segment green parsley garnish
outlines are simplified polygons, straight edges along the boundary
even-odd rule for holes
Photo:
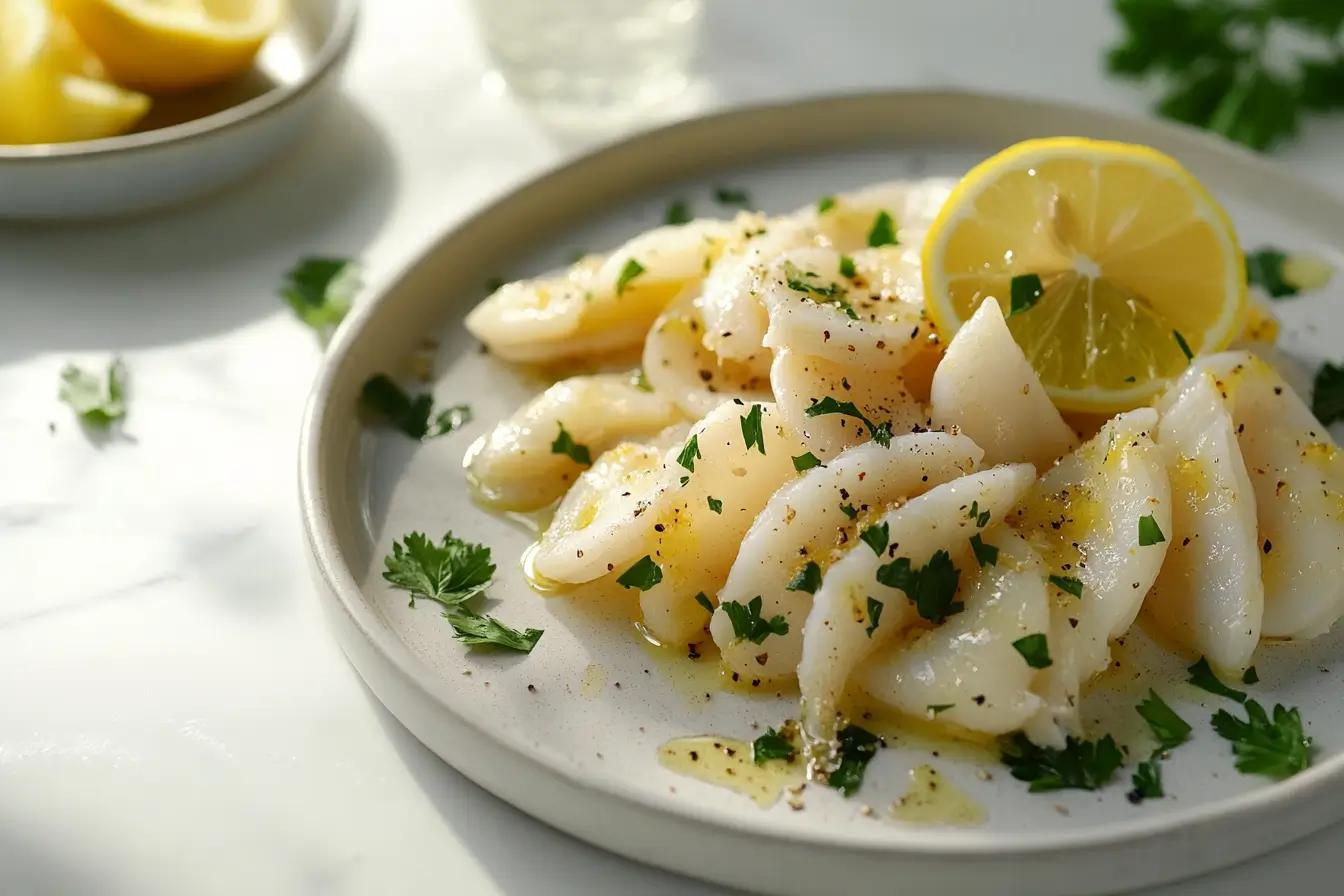
[[[1038,747],[1019,731],[1001,749],[1001,758],[1016,779],[1030,783],[1029,791],[1035,793],[1069,789],[1098,790],[1110,781],[1123,762],[1123,756],[1110,734],[1094,742],[1067,737],[1064,749]]]
[[[1140,518],[1138,525],[1138,540],[1140,546],[1149,546],[1159,544],[1166,541],[1165,537],[1153,515],[1149,514]]]
[[[631,281],[644,273],[646,269],[634,258],[629,258],[621,270],[616,283],[616,293],[618,296],[624,293]]]
[[[128,371],[124,362],[118,358],[110,362],[104,380],[73,365],[67,365],[60,373],[59,400],[69,405],[82,423],[92,429],[107,430],[114,422],[124,419],[127,413],[126,398]]]
[[[1111,0],[1127,32],[1123,42],[1110,49],[1106,61],[1110,73],[1135,78],[1159,77],[1166,88],[1155,109],[1159,115],[1221,134],[1228,139],[1262,151],[1296,135],[1301,114],[1344,109],[1344,52],[1338,45],[1344,9],[1336,0],[1261,0],[1257,2],[1154,0]],[[1271,35],[1287,27],[1303,30],[1332,44],[1332,54],[1322,57],[1285,53]]]
[[[887,211],[882,210],[877,213],[867,238],[868,246],[873,248],[889,245],[897,245],[898,243],[894,220]]]
[[[839,268],[841,275],[851,279],[856,276],[856,267],[854,259],[850,256],[842,254],[840,257]]]
[[[876,425],[860,411],[853,402],[840,402],[833,397],[828,396],[806,408],[805,414],[810,417],[832,414],[838,414],[855,418],[861,421],[867,427],[875,441],[884,447],[889,447],[892,436],[890,421]]]
[[[353,298],[362,285],[360,266],[349,259],[310,257],[301,260],[298,265],[286,273],[280,291],[281,296],[303,323],[311,327],[324,343],[349,312]]]
[[[866,629],[866,633],[870,639],[877,628],[879,624],[881,615],[884,608],[884,604],[870,596],[866,601],[866,605],[869,624]]]
[[[700,451],[698,445],[698,433],[691,436],[678,456],[677,463],[689,471],[694,472],[695,468],[695,461],[701,458]]]
[[[451,531],[445,534],[439,545],[420,532],[411,532],[398,543],[394,542],[391,555],[384,558],[383,578],[394,587],[410,592],[410,606],[414,608],[417,597],[433,600],[446,607],[455,607],[484,591],[491,581],[496,570],[489,548],[458,539]]]
[[[796,750],[793,744],[783,734],[772,727],[768,727],[765,733],[756,739],[753,743],[752,760],[757,765],[763,765],[766,761],[777,760],[792,762],[796,755]]]
[[[1283,275],[1283,268],[1288,256],[1283,251],[1267,247],[1253,252],[1247,252],[1245,256],[1248,283],[1261,289],[1272,298],[1284,298],[1298,295],[1300,291],[1298,287],[1286,281]]]
[[[587,466],[592,464],[591,453],[588,446],[576,443],[569,432],[565,428],[562,422],[558,422],[559,432],[551,447],[551,453],[556,454],[563,454],[568,456],[577,463]]]
[[[814,295],[824,298],[833,299],[843,295],[845,290],[839,283],[832,282],[828,285],[823,285],[815,280],[819,275],[811,271],[804,271],[791,262],[786,260],[783,266],[783,271],[788,288],[797,292]]]
[[[836,205],[836,199],[832,196],[823,196],[818,202],[816,208],[818,214],[824,214],[833,209]]]
[[[1036,633],[1019,638],[1011,644],[1023,658],[1029,667],[1035,669],[1042,669],[1049,668],[1054,663],[1049,654],[1047,635],[1043,633]]]
[[[714,606],[708,597],[704,592],[698,592],[695,597],[695,601],[707,611],[713,614],[714,610]]]
[[[978,507],[978,501],[973,501],[969,511],[968,518],[977,522],[977,528],[984,528],[990,520],[991,515],[990,510],[980,511]]]
[[[845,504],[840,506],[841,511],[844,512],[847,517],[852,520],[857,518],[858,514],[858,510],[851,504]]]
[[[1232,743],[1237,770],[1249,774],[1260,774],[1279,779],[1285,779],[1310,767],[1312,755],[1312,739],[1305,735],[1298,710],[1286,708],[1280,704],[1275,704],[1272,721],[1260,704],[1254,700],[1247,700],[1243,703],[1249,717],[1244,721],[1222,709],[1211,718],[1214,729],[1222,737]]]
[[[758,404],[754,404],[748,414],[740,418],[742,432],[748,452],[754,445],[762,455],[766,454],[764,443],[762,425],[762,407]]]
[[[745,189],[731,187],[719,186],[714,189],[714,195],[717,202],[723,205],[745,207],[750,204],[749,195]]]
[[[672,201],[667,207],[664,218],[664,224],[672,226],[681,226],[692,220],[689,203],[685,199],[679,198]]]
[[[951,709],[955,707],[955,704],[935,704],[926,706],[926,712],[934,716]]]
[[[1173,329],[1172,333],[1174,338],[1181,350],[1188,360],[1193,360],[1194,355],[1185,339],[1179,331]]]
[[[1140,762],[1131,778],[1133,790],[1127,795],[1131,802],[1136,803],[1140,802],[1144,799],[1152,799],[1164,797],[1160,764],[1156,758]]]
[[[832,304],[844,312],[849,319],[854,320],[860,320],[859,316],[849,301],[843,298],[839,298],[828,304]]]
[[[879,737],[856,725],[848,725],[838,733],[840,763],[828,776],[827,780],[830,786],[840,791],[846,797],[853,796],[861,787],[867,766],[876,753],[879,743]]]
[[[1242,680],[1243,684],[1249,685],[1253,685],[1259,682],[1258,674],[1254,666],[1252,666],[1247,668],[1243,675]]]
[[[1202,657],[1198,661],[1187,669],[1190,674],[1188,682],[1210,693],[1230,699],[1243,704],[1247,698],[1245,693],[1226,686],[1214,673],[1206,658]]]
[[[824,465],[812,452],[808,452],[800,456],[792,457],[794,467],[797,472],[802,472],[815,467],[823,467]]]
[[[469,645],[493,645],[529,654],[543,634],[543,630],[529,628],[521,632],[505,625],[492,617],[483,616],[465,607],[458,607],[443,612],[455,632],[455,639]]]
[[[412,396],[384,374],[377,374],[365,382],[361,391],[361,402],[370,414],[382,417],[394,428],[415,439],[428,439],[448,434],[470,422],[472,418],[472,411],[468,405],[456,405],[433,415],[433,397],[428,392]]]
[[[631,385],[635,388],[647,392],[655,391],[648,381],[644,370],[642,368],[634,371],[631,376]]]
[[[1035,306],[1043,295],[1044,288],[1041,279],[1038,274],[1031,273],[1012,277],[1010,284],[1010,308],[1008,317],[1028,311]]]
[[[1157,742],[1157,752],[1163,752],[1174,749],[1187,741],[1193,728],[1169,706],[1156,691],[1150,688],[1148,697],[1136,706],[1137,713],[1144,719]]]
[[[1077,598],[1083,597],[1084,587],[1083,582],[1076,578],[1064,576],[1052,575],[1048,579],[1049,583],[1054,585],[1063,591],[1072,595]]]
[[[628,589],[633,588],[643,591],[648,591],[661,582],[663,577],[661,568],[649,555],[645,555],[619,576],[617,580],[618,584]]]
[[[761,596],[756,596],[745,606],[735,601],[728,601],[720,605],[728,616],[733,626],[734,634],[737,639],[745,639],[760,645],[770,634],[785,635],[789,630],[789,624],[783,615],[777,615],[768,620],[762,619],[760,614],[763,604]]]
[[[880,525],[871,526],[864,529],[860,534],[860,538],[871,548],[877,556],[881,557],[889,542],[889,525],[885,522]]]
[[[707,496],[707,502],[709,509],[713,512],[720,514],[722,513],[723,503],[722,501],[711,496]]]
[[[1338,367],[1326,361],[1315,376],[1312,397],[1312,412],[1322,424],[1327,425],[1344,418],[1344,367]]]
[[[814,595],[822,583],[822,573],[818,563],[810,561],[799,570],[786,586],[786,590],[793,591],[801,591]]]
[[[984,543],[979,532],[969,538],[975,557],[980,567],[997,565],[997,561],[1000,549],[995,546]]]
[[[964,603],[954,600],[959,582],[960,571],[954,566],[947,551],[941,550],[934,554],[922,568],[914,569],[908,557],[897,558],[892,563],[880,566],[875,577],[880,584],[903,591],[910,600],[915,603],[917,611],[922,618],[937,623],[964,610]]]

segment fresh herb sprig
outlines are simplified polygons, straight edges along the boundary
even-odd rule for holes
[[[761,596],[756,596],[745,605],[735,601],[724,602],[720,605],[732,624],[735,637],[740,640],[744,639],[760,645],[772,634],[782,636],[788,633],[790,628],[789,624],[783,615],[776,615],[767,620],[761,617],[763,602]]]
[[[1029,783],[1029,791],[1034,793],[1070,789],[1097,790],[1109,782],[1123,763],[1122,754],[1111,735],[1107,735],[1096,742],[1067,737],[1064,749],[1038,747],[1019,731],[1001,747],[1001,759],[1015,778]]]
[[[118,358],[110,362],[105,375],[101,378],[72,364],[68,365],[61,371],[58,398],[70,406],[82,424],[96,430],[106,430],[115,423],[125,418],[127,411],[126,397],[127,391],[128,371],[124,362]]]
[[[433,396],[426,392],[413,397],[385,374],[376,374],[364,383],[361,393],[361,402],[368,412],[385,420],[392,426],[411,438],[426,439],[446,435],[472,421],[472,411],[468,405],[454,405],[435,414],[433,410]]]
[[[301,321],[311,327],[325,343],[349,312],[355,295],[362,286],[361,266],[349,259],[325,257],[309,257],[303,259],[292,269],[285,274],[280,290],[280,295]]]

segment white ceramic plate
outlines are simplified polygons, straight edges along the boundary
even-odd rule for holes
[[[1026,137],[1070,134],[1148,143],[1180,158],[1226,203],[1248,247],[1269,242],[1339,258],[1344,242],[1344,206],[1257,158],[1191,131],[1046,103],[954,93],[896,93],[824,100],[734,112],[643,135],[572,164],[516,191],[447,235],[355,314],[336,339],[304,422],[300,474],[303,509],[322,597],[348,656],[378,697],[425,745],[495,794],[560,829],[630,857],[726,884],[770,894],[901,892],[1048,896],[1113,892],[1194,874],[1255,856],[1344,816],[1344,636],[1337,632],[1307,644],[1261,647],[1254,697],[1298,706],[1319,749],[1314,768],[1282,784],[1236,773],[1228,745],[1210,730],[1209,717],[1223,702],[1184,683],[1186,663],[1133,634],[1114,669],[1085,704],[1090,729],[1143,749],[1135,703],[1153,685],[1195,726],[1195,737],[1163,767],[1169,798],[1130,805],[1128,769],[1103,791],[1033,795],[983,754],[898,738],[874,760],[861,797],[846,801],[833,791],[812,787],[798,813],[781,803],[766,811],[736,793],[678,776],[659,766],[655,750],[667,739],[701,732],[745,739],[797,712],[793,697],[721,691],[703,662],[659,655],[641,643],[621,608],[603,618],[563,600],[541,598],[526,586],[518,561],[533,536],[524,527],[474,506],[460,464],[469,444],[542,387],[479,352],[460,324],[492,275],[519,277],[561,264],[577,248],[606,248],[659,221],[670,197],[692,197],[700,213],[725,213],[708,198],[714,183],[745,187],[764,210],[785,211],[826,194],[882,179],[962,172],[985,155]],[[437,536],[450,529],[491,546],[499,567],[490,610],[512,625],[546,629],[531,656],[470,653],[426,601],[415,610],[380,580],[382,558],[394,540],[415,529]],[[439,403],[470,402],[477,419],[463,432],[419,445],[396,433],[362,428],[355,411],[360,386],[374,371],[395,371],[426,335],[441,336],[433,389]],[[902,792],[911,766],[930,761],[989,812],[979,829],[911,827],[861,813],[860,803],[883,809]],[[1308,371],[1344,341],[1341,289],[1281,304],[1285,345]]]
[[[224,84],[176,96],[156,97],[153,108],[134,133],[101,140],[27,146],[0,145],[0,219],[60,219],[102,217],[144,211],[200,197],[251,172],[289,145],[334,94],[355,33],[359,0],[290,0],[286,18],[262,48],[252,70]]]

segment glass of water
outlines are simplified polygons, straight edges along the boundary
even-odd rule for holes
[[[654,110],[683,92],[688,85],[687,69],[694,53],[702,11],[702,0],[474,0],[475,12],[484,41],[504,81],[518,98],[549,113],[594,119],[612,115],[621,116]]]

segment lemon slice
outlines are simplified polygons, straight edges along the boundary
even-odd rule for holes
[[[54,5],[67,16],[77,32],[102,61],[113,80],[125,86],[148,91],[176,92],[220,82],[249,68],[261,46],[280,20],[284,0],[54,0]]]
[[[1140,406],[1188,365],[1187,353],[1220,351],[1241,331],[1245,315],[1246,287],[1243,254],[1226,212],[1178,162],[1148,147],[1075,138],[1051,138],[1020,143],[979,164],[955,188],[929,230],[922,255],[926,307],[948,337],[990,296],[1008,311],[1008,326],[1058,407],[1067,410],[1113,412]]]

